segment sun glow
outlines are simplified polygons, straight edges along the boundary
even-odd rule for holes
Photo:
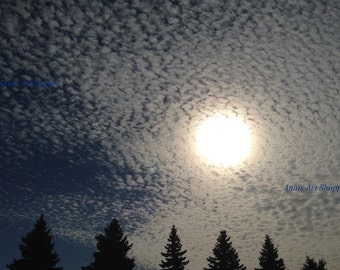
[[[196,145],[199,155],[203,158],[205,162],[211,165],[227,167],[236,165],[243,161],[245,157],[250,153],[251,141],[249,129],[242,119],[236,117],[230,118],[222,116],[208,118],[199,128],[196,137]]]

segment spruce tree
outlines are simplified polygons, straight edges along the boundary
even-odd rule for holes
[[[267,235],[265,237],[265,241],[263,245],[262,249],[260,253],[259,262],[260,268],[256,268],[255,270],[285,270],[285,267],[283,259],[279,259],[278,256],[278,252],[277,248],[275,248],[271,238]]]
[[[94,258],[94,262],[84,267],[80,267],[84,270],[115,270],[113,269],[122,270],[130,270],[134,268],[135,264],[134,259],[127,257],[127,252],[131,249],[132,245],[128,241],[126,236],[124,236],[122,229],[117,220],[113,219],[110,224],[105,227],[105,234],[100,234],[95,237],[97,241],[97,251],[93,253]]]
[[[181,241],[178,235],[177,236],[177,231],[174,225],[173,226],[169,235],[168,242],[169,243],[165,245],[166,252],[160,254],[165,258],[164,262],[162,259],[160,266],[162,269],[169,270],[184,270],[186,265],[190,262],[184,256],[187,251],[185,250],[182,251],[182,246]]]
[[[322,259],[318,261],[320,262],[316,263],[314,260],[314,259],[307,256],[306,257],[306,261],[304,265],[303,266],[302,270],[328,270],[325,267],[326,263],[327,262]]]
[[[12,263],[6,266],[11,270],[62,270],[62,267],[55,267],[60,260],[57,253],[53,252],[54,244],[52,241],[52,237],[50,234],[51,229],[47,229],[47,225],[43,215],[41,215],[35,224],[34,229],[25,236],[27,237],[22,237],[22,243],[19,247],[22,255],[22,258],[18,260],[14,259]]]
[[[232,246],[232,243],[225,230],[221,231],[214,248],[213,249],[213,256],[209,256],[207,259],[208,263],[208,268],[204,268],[204,270],[246,270],[246,267],[241,264],[236,251]]]

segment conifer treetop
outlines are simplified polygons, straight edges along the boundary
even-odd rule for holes
[[[221,230],[219,235],[217,241],[213,250],[213,256],[209,256],[207,259],[208,263],[208,268],[204,268],[204,270],[246,270],[246,267],[242,264],[240,264],[240,260],[236,251],[233,247],[230,238],[227,234],[225,230]]]
[[[124,236],[122,229],[115,217],[104,229],[104,234],[100,234],[95,237],[97,241],[97,251],[93,253],[94,261],[87,266],[82,267],[83,270],[109,270],[113,269],[126,270],[131,270],[135,267],[134,259],[128,257],[127,254],[133,245],[128,243],[127,236]]]
[[[165,258],[164,262],[162,259],[160,266],[162,269],[169,270],[184,270],[186,265],[190,262],[183,256],[185,255],[187,251],[185,250],[182,251],[182,246],[181,241],[178,235],[177,234],[177,230],[175,226],[176,225],[173,225],[168,239],[168,243],[165,246],[166,251],[165,252],[161,252],[161,255]]]
[[[34,229],[25,236],[21,238],[22,242],[19,247],[22,255],[22,258],[18,260],[15,259],[12,263],[6,266],[11,270],[34,270],[38,269],[51,270],[62,270],[62,267],[55,267],[60,260],[56,252],[53,252],[54,247],[53,238],[50,234],[51,230],[47,228],[47,224],[45,220],[43,215],[41,215],[36,222],[34,226]]]
[[[326,261],[322,259],[320,259],[318,263],[314,261],[314,258],[310,258],[309,256],[306,256],[306,260],[303,266],[302,270],[328,270],[324,267],[326,266]]]
[[[278,257],[278,252],[277,248],[275,248],[271,238],[267,234],[265,237],[265,241],[263,245],[262,249],[260,253],[259,262],[260,268],[255,268],[255,270],[286,270],[283,259],[279,258]]]

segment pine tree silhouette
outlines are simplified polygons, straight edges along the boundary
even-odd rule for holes
[[[95,261],[87,266],[81,267],[84,270],[115,270],[113,269],[122,270],[130,270],[134,268],[135,264],[134,259],[127,257],[127,252],[131,249],[132,245],[128,241],[126,236],[124,237],[122,229],[117,220],[113,219],[110,224],[105,227],[105,234],[100,234],[95,237],[97,241],[97,250],[99,251],[93,253]]]
[[[18,260],[14,259],[12,263],[6,266],[11,270],[62,270],[62,267],[55,267],[59,261],[57,253],[53,252],[54,244],[52,241],[52,237],[50,234],[51,229],[47,229],[47,225],[43,215],[41,215],[35,224],[34,228],[31,232],[27,233],[26,237],[22,237],[23,244],[19,246],[22,256],[22,258]]]
[[[262,249],[260,253],[259,262],[260,268],[255,268],[255,270],[285,270],[285,267],[283,259],[278,259],[278,250],[274,246],[271,239],[267,234],[265,237],[265,241],[263,245]]]
[[[302,270],[328,270],[325,267],[326,263],[327,262],[322,259],[318,261],[320,262],[316,263],[314,260],[314,258],[309,258],[311,257],[306,256],[306,261],[304,265],[303,266]]]
[[[177,235],[177,231],[174,225],[173,224],[168,240],[168,244],[165,245],[166,252],[160,254],[164,257],[165,257],[165,261],[162,260],[160,266],[162,269],[169,270],[184,270],[186,265],[189,263],[189,260],[186,260],[186,257],[183,257],[187,251],[186,250],[182,251],[182,245],[179,236]]]
[[[210,256],[207,258],[208,262],[208,268],[204,268],[204,270],[246,270],[246,267],[241,264],[236,251],[232,246],[232,243],[225,230],[222,230],[213,249],[213,255],[215,256]]]

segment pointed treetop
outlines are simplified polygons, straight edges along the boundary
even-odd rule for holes
[[[94,262],[89,265],[81,268],[84,270],[103,270],[112,269],[127,270],[131,270],[135,267],[134,259],[127,257],[127,252],[131,249],[132,245],[128,241],[126,236],[124,236],[122,229],[117,220],[113,219],[104,229],[104,234],[100,234],[95,237],[97,241],[97,251],[93,253],[94,258]]]
[[[169,270],[184,270],[186,265],[190,262],[184,256],[187,251],[185,250],[182,251],[182,246],[181,241],[178,235],[177,234],[177,230],[174,224],[171,229],[171,231],[169,235],[168,242],[169,243],[165,245],[166,252],[161,252],[161,255],[165,258],[164,262],[162,259],[160,266],[162,269]]]
[[[263,245],[262,249],[260,253],[259,262],[260,268],[256,268],[255,270],[285,270],[285,267],[283,259],[279,258],[278,257],[278,252],[277,248],[275,248],[271,238],[267,234],[265,237],[265,241]]]
[[[314,260],[314,258],[310,258],[309,256],[306,256],[306,261],[303,266],[302,270],[328,270],[325,268],[326,262],[326,261],[322,259],[321,258],[317,264]]]
[[[23,257],[19,260],[15,260],[9,265],[6,266],[12,270],[34,270],[38,269],[51,270],[61,270],[63,269],[55,266],[60,260],[56,252],[53,252],[54,247],[53,238],[50,234],[51,230],[47,228],[47,224],[45,220],[43,215],[41,215],[36,222],[32,231],[28,233],[25,237],[22,237],[22,244],[20,244],[19,248]]]
[[[246,267],[242,264],[240,264],[240,260],[236,251],[232,246],[232,243],[225,230],[221,230],[219,235],[217,241],[213,250],[213,256],[207,257],[208,264],[208,268],[204,268],[204,270],[246,270]]]

